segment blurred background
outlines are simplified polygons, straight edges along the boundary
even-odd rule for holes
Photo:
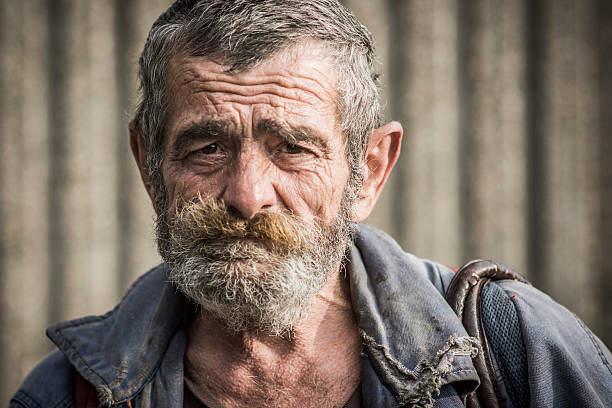
[[[612,341],[612,262],[606,259],[612,254],[612,17],[612,2],[605,0],[386,0],[348,0],[344,1],[370,29],[377,40],[388,118],[403,122],[405,135],[401,159],[369,223],[388,231],[410,252],[456,267],[473,258],[493,259],[511,266],[582,318],[609,345]],[[135,278],[159,262],[152,234],[153,214],[129,151],[127,125],[136,100],[136,61],[151,24],[168,4],[169,0],[1,0],[0,5],[0,401],[7,401],[34,364],[53,348],[42,332],[52,322],[90,314],[101,314],[112,308]]]

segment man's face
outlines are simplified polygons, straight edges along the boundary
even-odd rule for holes
[[[304,315],[312,298],[332,272],[337,271],[349,237],[348,203],[345,195],[349,171],[335,106],[336,90],[332,61],[315,43],[307,47],[293,48],[247,72],[226,73],[227,67],[203,58],[175,59],[170,70],[170,93],[173,97],[168,114],[162,173],[168,208],[162,209],[158,223],[158,239],[162,255],[172,268],[171,278],[180,290],[233,329],[240,330],[250,327],[281,333],[288,331]]]
[[[183,203],[199,195],[220,200],[247,219],[262,211],[276,211],[287,210],[309,222],[317,220],[325,225],[332,221],[338,212],[349,175],[349,171],[335,105],[336,91],[335,71],[332,59],[315,43],[295,48],[291,48],[251,70],[239,73],[226,73],[228,67],[204,58],[183,58],[174,60],[170,70],[169,87],[172,98],[168,114],[162,174],[169,200],[170,214]]]

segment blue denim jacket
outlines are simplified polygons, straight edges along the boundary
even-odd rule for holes
[[[367,226],[360,226],[351,254],[349,267],[352,301],[363,339],[362,387],[363,406],[370,407],[423,406],[461,407],[463,398],[477,387],[479,379],[470,359],[478,350],[474,339],[470,338],[442,296],[454,274],[449,268],[408,255],[386,234]],[[102,405],[142,407],[183,407],[183,356],[186,344],[186,330],[191,308],[167,281],[167,267],[162,264],[141,277],[132,287],[117,307],[107,314],[60,323],[49,328],[46,332],[59,349],[52,353],[35,368],[11,401],[11,407],[72,407],[76,371],[96,388]],[[517,282],[503,282],[501,287],[514,297],[528,354],[529,383],[533,406],[600,407],[612,406],[612,373],[610,352],[575,316],[536,289]]]

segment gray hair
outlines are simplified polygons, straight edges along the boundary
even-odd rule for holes
[[[182,54],[190,56],[219,58],[231,67],[229,71],[245,71],[290,46],[309,40],[322,41],[334,58],[338,76],[337,108],[346,145],[346,155],[351,171],[349,189],[355,194],[360,189],[365,171],[364,158],[371,133],[381,122],[381,109],[375,69],[375,54],[372,36],[356,17],[336,0],[178,0],[153,24],[139,61],[139,75],[141,98],[134,120],[135,125],[144,138],[147,148],[147,169],[157,190],[164,187],[161,176],[162,152],[165,113],[169,99],[167,95],[166,78],[170,61],[175,55]]]

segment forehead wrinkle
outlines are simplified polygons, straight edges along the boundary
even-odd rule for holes
[[[252,88],[269,87],[277,88],[277,92],[267,91],[282,96],[286,96],[282,90],[303,92],[323,103],[330,103],[335,104],[336,98],[336,67],[328,58],[315,55],[316,59],[321,59],[329,65],[330,70],[322,70],[319,66],[311,67],[310,65],[293,67],[299,59],[301,52],[294,55],[282,55],[286,54],[293,54],[297,50],[290,50],[273,56],[265,60],[259,65],[249,70],[237,72],[227,72],[227,65],[222,65],[205,57],[191,57],[185,56],[173,59],[170,69],[174,72],[175,84],[181,87],[198,82],[202,84],[202,90],[211,91],[206,84],[217,82],[226,83],[228,87],[235,85]],[[276,61],[282,61],[284,66],[280,73],[265,73],[266,63],[272,63]],[[240,88],[241,90],[235,93],[246,95],[259,93],[253,89]],[[217,90],[235,92],[235,88],[222,90],[223,86]],[[202,62],[209,68],[201,67]],[[181,83],[175,83],[182,78]],[[297,92],[293,93],[297,98]]]
[[[279,81],[268,81],[263,84],[261,79],[254,81],[226,81],[227,78],[221,79],[207,79],[200,77],[185,81],[180,85],[188,88],[190,97],[200,94],[207,93],[212,96],[217,95],[230,95],[239,100],[249,101],[242,98],[257,97],[277,97],[283,99],[288,99],[300,103],[311,103],[321,104],[325,106],[331,105],[336,101],[332,98],[328,99],[324,96],[308,88],[307,86],[296,83],[290,86],[286,86]]]

